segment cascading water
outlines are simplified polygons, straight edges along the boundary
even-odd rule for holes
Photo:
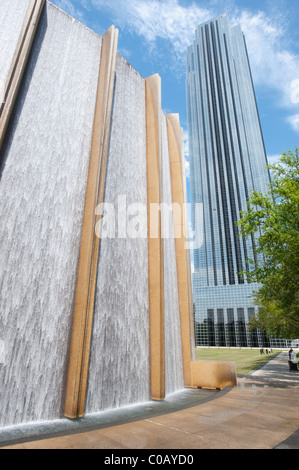
[[[118,54],[116,66],[115,90],[106,180],[105,197],[104,202],[111,204],[115,211],[115,238],[103,238],[100,242],[96,295],[86,410],[86,413],[144,401],[150,399],[149,378],[149,313],[147,225],[146,213],[147,201],[145,105],[145,80]],[[134,231],[129,231],[136,215],[136,203],[145,211],[145,232],[140,232],[142,238],[132,238]]]
[[[144,81],[137,73],[120,55],[117,60],[115,93],[106,181],[105,202],[110,204],[116,209],[115,218],[116,238],[101,239],[94,318],[86,411],[87,413],[144,401],[150,399],[149,376],[149,355],[148,256],[146,230],[142,238],[131,238],[128,229],[126,239],[120,238],[117,216],[123,216],[125,202],[128,208],[127,225],[137,212],[129,214],[131,204],[141,204],[146,213],[147,196],[146,189],[146,148],[144,96]],[[165,347],[166,377],[165,382],[167,394],[182,389],[184,385],[180,333],[180,326],[173,219],[171,218],[163,223],[169,223],[169,236],[164,241]],[[170,172],[166,120],[162,112],[163,201],[171,207],[171,193]],[[107,223],[111,223],[111,219],[107,217]],[[143,220],[146,228],[146,216]]]
[[[30,57],[0,157],[0,338],[5,348],[5,364],[0,364],[0,396],[1,404],[0,427],[57,420],[63,416],[68,357],[71,334],[81,234],[102,41],[100,37],[46,1]],[[116,74],[104,200],[112,210],[112,224],[108,229],[108,237],[100,239],[100,246],[86,404],[86,415],[105,410],[148,401],[150,397],[149,308],[148,268],[145,80],[118,54],[116,64]],[[170,217],[169,236],[164,239],[164,262],[166,395],[184,388],[176,263],[173,221]],[[162,112],[162,143],[163,201],[169,206],[172,202],[166,119]],[[15,35],[11,37],[0,80],[6,77],[29,0],[24,0],[16,22]],[[23,0],[3,0],[8,12],[10,3],[14,7]]]
[[[175,243],[172,212],[168,210],[172,205],[172,195],[169,158],[166,118],[162,112],[162,158],[163,180],[163,201],[166,209],[164,213],[164,304],[165,326],[165,387],[166,395],[184,388],[184,384],[181,340],[180,331],[180,321],[178,291],[176,263]]]
[[[5,83],[7,82],[9,70],[10,69],[14,54],[22,28],[26,13],[30,0],[24,0],[21,2],[18,0],[1,0],[0,31],[1,40],[0,55],[0,103],[2,103]]]
[[[101,38],[47,2],[43,13],[30,59],[4,146],[1,153],[0,208],[0,309],[0,335],[5,344],[5,364],[0,364],[0,397],[1,402],[0,425],[2,426],[61,417],[63,409],[65,378],[69,343],[71,331],[76,276],[92,130],[101,47]]]

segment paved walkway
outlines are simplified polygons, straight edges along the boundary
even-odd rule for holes
[[[3,448],[30,449],[271,449],[276,448],[287,449],[294,448],[299,449],[299,372],[288,370],[287,353],[283,352],[256,371],[245,376],[238,377],[238,386],[228,389],[227,393],[220,392],[208,400],[177,411],[173,411],[151,417],[145,417],[135,421],[80,433],[23,443]]]

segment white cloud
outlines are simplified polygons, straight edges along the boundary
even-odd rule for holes
[[[299,114],[294,114],[296,115],[289,116],[289,118],[287,119],[289,123],[293,129],[294,131],[299,133]]]
[[[81,7],[79,7],[79,8],[75,6],[72,0],[56,0],[54,3],[61,9],[66,12],[74,18],[78,19],[80,21],[84,22],[84,12],[83,12]],[[82,5],[85,9],[85,6],[84,1]]]
[[[189,153],[188,136],[188,132],[185,128],[183,132],[184,144],[184,150],[185,156],[189,158]]]
[[[284,46],[287,41],[288,34],[285,28],[282,16],[270,17],[263,12],[253,15],[248,11],[244,11],[233,17],[231,22],[240,24],[245,35],[255,85],[260,85],[278,91],[277,98],[277,105],[285,107],[293,107],[298,97],[299,62],[298,57]]]
[[[298,79],[291,81],[291,86],[292,90],[291,95],[291,99],[292,103],[299,103],[299,79]]]
[[[260,11],[256,13],[236,7],[238,2],[231,0],[209,0],[204,7],[202,2],[183,2],[179,0],[125,0],[99,0],[81,1],[81,12],[78,6],[79,2],[75,0],[56,0],[56,4],[67,10],[70,14],[78,18],[83,15],[82,8],[95,8],[100,12],[109,12],[115,25],[119,28],[136,34],[145,42],[148,49],[148,55],[153,54],[161,59],[164,67],[168,67],[171,73],[183,77],[185,70],[185,59],[187,46],[194,41],[194,31],[197,25],[214,17],[223,12],[227,13],[231,25],[240,24],[245,35],[255,86],[261,86],[274,92],[274,105],[292,110],[299,104],[299,58],[289,47],[289,32],[287,28],[286,18],[287,12],[275,10],[268,12]],[[292,115],[288,122],[297,130],[297,122]],[[158,49],[161,38],[165,47]]]
[[[147,42],[150,49],[154,48],[158,39],[164,39],[167,46],[168,65],[171,70],[183,74],[185,70],[185,59],[187,46],[193,42],[195,29],[198,24],[220,14],[221,1],[206,3],[207,7],[199,6],[196,2],[180,4],[180,0],[127,0],[125,8],[122,0],[91,0],[92,4],[99,9],[104,8],[109,8],[118,24],[140,36]],[[261,85],[278,91],[276,105],[291,107],[298,102],[299,61],[297,56],[287,49],[288,34],[282,12],[271,15],[261,11],[255,14],[247,10],[239,10],[234,2],[226,3],[222,7],[227,12],[231,25],[240,24],[245,35],[252,68],[255,85]]]
[[[190,179],[190,165],[189,161],[185,158],[185,173],[186,179]]]
[[[269,155],[267,156],[268,164],[272,164],[277,163],[281,156],[280,154],[277,154],[273,155]]]
[[[181,74],[185,71],[185,58],[187,46],[192,43],[196,26],[202,22],[207,20],[216,14],[216,10],[200,7],[195,3],[191,3],[187,6],[180,5],[179,0],[126,0],[125,8],[122,0],[91,0],[94,7],[99,9],[108,7],[114,18],[117,27],[124,28],[142,37],[147,44],[150,50],[156,49],[156,42],[160,39],[164,40],[167,47],[168,65],[171,70],[175,70]]]
[[[188,138],[188,134],[187,130],[184,129],[183,133],[184,143],[184,148],[185,166],[185,173],[186,179],[190,179],[190,170],[189,151]]]

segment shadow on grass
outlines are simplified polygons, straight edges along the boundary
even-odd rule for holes
[[[243,365],[242,364],[236,365],[237,373],[243,374],[247,374],[256,370],[260,368],[266,364],[268,362],[277,356],[277,354],[276,354],[264,358],[264,357],[259,358]]]
[[[209,360],[222,361],[235,362],[237,374],[246,374],[255,370],[261,367],[266,363],[276,357],[281,351],[276,351],[272,353],[260,355],[259,350],[243,349],[221,349],[206,348],[202,349],[197,349],[196,354],[197,360]]]

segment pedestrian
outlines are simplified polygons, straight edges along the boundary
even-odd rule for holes
[[[292,347],[291,347],[288,353],[289,357],[289,360],[291,360],[293,350]]]

